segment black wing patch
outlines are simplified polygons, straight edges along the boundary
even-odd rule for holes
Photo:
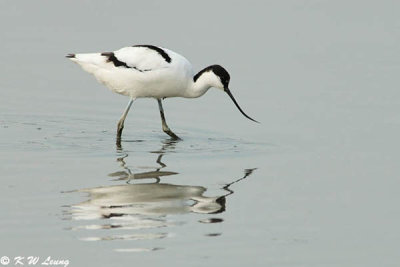
[[[107,59],[108,62],[112,62],[114,65],[114,66],[118,67],[122,66],[126,68],[132,68],[126,64],[127,63],[121,61],[116,58],[114,53],[112,52],[105,52],[100,55],[105,56],[109,59]]]
[[[141,72],[148,71],[150,71],[150,69],[141,70],[134,66],[129,66],[124,62],[120,61],[115,55],[113,52],[103,52],[105,53],[101,53],[101,55],[107,57],[107,62],[111,62],[113,63],[115,67],[120,67],[131,68]]]
[[[132,47],[144,47],[155,51],[161,55],[165,60],[168,63],[172,62],[171,61],[171,59],[167,52],[161,48],[157,47],[158,46],[148,45],[135,45]]]

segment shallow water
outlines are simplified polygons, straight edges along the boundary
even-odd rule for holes
[[[367,3],[347,2],[345,6],[335,2],[317,1],[264,1],[231,5],[227,10],[226,3],[212,1],[194,5],[169,1],[167,5],[152,1],[137,3],[119,0],[119,5],[104,1],[82,1],[78,7],[66,1],[48,1],[22,2],[14,1],[0,3],[0,27],[2,35],[0,65],[0,170],[1,177],[0,257],[32,256],[69,260],[69,266],[124,266],[141,264],[147,266],[218,266],[397,266],[399,261],[399,178],[400,93],[398,89],[400,65],[398,4],[393,2]],[[116,122],[129,99],[111,93],[62,56],[71,52],[107,51],[135,43],[149,43],[162,45],[185,55],[198,69],[219,62],[231,72],[231,89],[244,111],[262,123],[256,124],[242,117],[225,94],[213,88],[200,99],[166,99],[164,106],[168,124],[184,141],[171,141],[162,131],[156,100],[136,100],[126,122],[121,146],[115,146]]]

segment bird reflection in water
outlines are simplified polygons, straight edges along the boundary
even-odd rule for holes
[[[226,198],[235,192],[230,187],[251,175],[255,169],[246,169],[241,177],[225,185],[221,188],[225,193],[214,197],[204,196],[207,189],[203,186],[181,185],[161,182],[161,178],[179,174],[175,172],[162,170],[167,166],[162,161],[163,156],[174,146],[176,141],[171,140],[171,142],[166,142],[159,151],[151,152],[158,154],[156,162],[160,166],[151,171],[133,173],[126,164],[127,154],[117,159],[123,170],[109,174],[116,181],[125,181],[124,184],[76,190],[72,192],[83,192],[88,194],[88,199],[83,202],[71,205],[66,214],[71,220],[90,220],[95,224],[75,226],[69,229],[74,230],[84,229],[88,230],[95,229],[112,229],[135,230],[123,235],[103,235],[81,238],[86,241],[109,240],[144,240],[161,239],[171,235],[168,230],[146,233],[144,229],[162,229],[183,224],[175,215],[192,213],[207,214],[216,214],[224,212],[226,208]],[[220,218],[207,218],[199,221],[201,223],[219,223],[224,220]],[[216,236],[221,235],[212,233],[206,236]],[[123,152],[121,146],[118,151]],[[156,250],[160,248],[153,248],[149,250]]]

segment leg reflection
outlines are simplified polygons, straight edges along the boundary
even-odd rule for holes
[[[175,149],[176,142],[164,141],[160,149],[144,154],[155,156],[156,167],[149,171],[136,171],[134,167],[129,167],[129,153],[122,150],[118,151],[124,154],[116,159],[122,170],[108,174],[115,182],[125,181],[125,183],[108,186],[103,186],[81,189],[74,191],[87,193],[87,200],[71,205],[67,213],[71,220],[86,220],[92,222],[85,225],[80,224],[70,229],[76,230],[81,229],[130,229],[129,234],[125,235],[116,234],[108,231],[105,237],[103,232],[97,232],[98,236],[81,238],[85,240],[116,240],[123,239],[128,240],[151,239],[167,238],[170,227],[186,223],[185,218],[179,215],[192,213],[203,214],[220,214],[226,210],[227,197],[234,193],[232,187],[243,181],[253,173],[255,169],[245,169],[244,174],[221,187],[222,193],[215,196],[206,196],[207,187],[200,185],[190,185],[164,182],[167,176],[177,175],[178,172],[165,170],[168,164],[166,159],[169,153]],[[222,222],[223,218],[208,218],[199,222],[218,223]],[[161,233],[156,230],[146,234],[146,229],[163,229]],[[179,180],[184,182],[184,177]]]

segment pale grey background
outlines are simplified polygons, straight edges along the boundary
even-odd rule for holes
[[[400,36],[399,1],[117,1],[0,1],[0,166],[1,170],[0,256],[35,255],[42,257],[69,258],[71,266],[205,266],[399,266],[400,211],[399,206],[399,164],[400,108],[399,104]],[[251,176],[232,187],[235,193],[227,198],[227,212],[215,215],[188,214],[167,216],[168,220],[182,223],[159,231],[169,234],[165,239],[145,241],[121,240],[86,242],[81,238],[112,234],[119,230],[68,230],[72,227],[92,222],[71,221],[68,216],[69,206],[87,199],[84,194],[60,192],[125,183],[113,181],[107,174],[122,170],[114,144],[116,122],[129,99],[111,93],[78,67],[64,58],[66,53],[108,51],[128,45],[145,43],[163,46],[187,56],[197,70],[217,62],[230,70],[232,91],[245,111],[262,123],[258,125],[243,118],[226,95],[214,89],[197,100],[171,99],[165,102],[165,111],[170,127],[185,139],[164,154],[165,169],[180,173],[163,181],[179,185],[196,185],[206,187],[210,196],[224,194],[223,185],[241,177],[245,168],[258,168]],[[127,165],[135,172],[157,167],[155,150],[160,150],[167,138],[161,131],[157,105],[154,100],[135,101],[126,123],[125,140],[142,142],[123,142]],[[119,248],[142,248],[162,248],[154,252],[134,253],[115,252]],[[214,217],[223,219],[222,223],[202,224],[197,221]]]

